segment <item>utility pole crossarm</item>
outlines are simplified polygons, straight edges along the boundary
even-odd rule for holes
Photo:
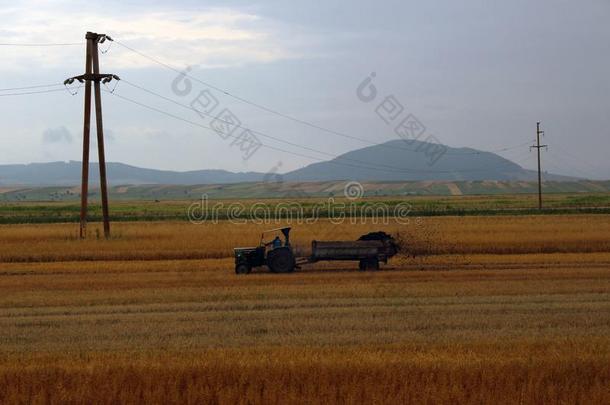
[[[64,81],[64,85],[71,84],[76,80],[83,84],[86,81],[91,81],[98,82],[107,83],[114,79],[115,80],[121,80],[117,75],[111,74],[105,74],[85,73],[85,74],[69,78]]]

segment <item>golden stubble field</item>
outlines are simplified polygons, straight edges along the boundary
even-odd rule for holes
[[[75,224],[0,226],[0,403],[448,403],[609,403],[610,395],[610,216],[573,216],[465,217],[424,218],[406,225],[334,225],[327,222],[295,226],[292,237],[304,253],[310,239],[353,239],[373,229],[399,233],[404,244],[415,256],[401,255],[377,272],[357,272],[355,263],[316,264],[289,276],[258,272],[245,277],[233,274],[232,247],[257,244],[260,230],[277,225],[158,223],[114,223],[112,241],[95,239],[95,225],[90,226],[88,241],[77,241]]]

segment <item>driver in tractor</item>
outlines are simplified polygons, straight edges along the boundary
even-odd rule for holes
[[[279,236],[276,236],[273,240],[265,244],[267,246],[272,246],[273,250],[274,249],[281,247],[282,245],[281,238],[280,240]]]

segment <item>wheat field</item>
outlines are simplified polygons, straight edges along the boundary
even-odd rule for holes
[[[292,238],[305,255],[310,239],[354,239],[367,231],[384,230],[399,236],[404,252],[377,272],[356,272],[357,264],[341,262],[306,266],[296,273],[280,275],[258,270],[247,277],[233,274],[232,247],[258,244],[260,231],[277,225],[192,224],[179,222],[115,223],[111,240],[98,239],[99,225],[91,224],[87,241],[77,240],[75,224],[0,226],[0,403],[261,403],[609,403],[610,395],[610,217],[604,215],[465,217],[424,218],[406,225],[316,223],[294,226]]]

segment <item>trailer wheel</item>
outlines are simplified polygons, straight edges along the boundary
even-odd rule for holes
[[[243,263],[240,264],[236,265],[235,269],[235,273],[239,275],[245,274],[249,274],[251,271],[250,265]]]
[[[379,262],[378,258],[371,258],[369,259],[363,259],[359,261],[359,269],[360,271],[371,270],[379,270]]]

